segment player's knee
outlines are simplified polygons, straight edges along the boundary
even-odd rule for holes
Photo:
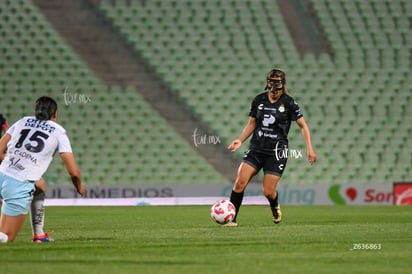
[[[248,182],[244,180],[236,180],[235,184],[234,185],[233,189],[235,192],[240,193],[244,191],[246,187]]]
[[[263,195],[267,198],[273,198],[275,197],[272,197],[276,195],[274,190],[272,189],[274,188],[270,188],[262,187],[262,191]]]
[[[13,232],[0,232],[0,240],[1,244],[3,242],[13,242],[16,238],[17,237],[17,233]]]
[[[42,178],[35,182],[35,184],[36,190],[34,195],[41,194],[39,193],[46,192],[46,189],[45,180]]]
[[[8,239],[7,242],[13,242],[15,240],[16,236],[17,235],[8,235]]]
[[[271,194],[268,190],[262,189],[262,191],[263,195],[267,198],[270,198]]]
[[[0,232],[0,243],[4,243],[8,242],[8,235],[2,232]]]

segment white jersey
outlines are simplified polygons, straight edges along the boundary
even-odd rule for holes
[[[0,166],[0,172],[21,181],[36,181],[41,178],[48,168],[56,151],[60,153],[65,152],[72,152],[71,145],[64,128],[55,122],[50,120],[38,120],[32,116],[28,116],[21,119],[12,125],[7,131],[11,138],[7,145],[7,152],[5,157]]]

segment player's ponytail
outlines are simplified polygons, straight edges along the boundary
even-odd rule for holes
[[[35,115],[36,119],[41,120],[50,120],[52,116],[56,113],[57,109],[57,104],[55,100],[50,97],[44,96],[42,96],[36,100],[35,107]]]

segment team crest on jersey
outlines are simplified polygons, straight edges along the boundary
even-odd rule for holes
[[[278,112],[282,112],[281,113],[285,111],[285,108],[283,104],[281,104],[278,110],[280,111]]]
[[[263,110],[264,108],[264,104],[259,104],[258,109],[259,110]]]

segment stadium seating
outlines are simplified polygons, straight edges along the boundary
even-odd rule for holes
[[[330,182],[376,182],[381,183],[397,179],[408,179],[411,175],[409,167],[411,154],[401,152],[408,146],[407,136],[411,124],[403,123],[409,111],[406,106],[411,101],[411,86],[405,84],[409,78],[407,72],[411,66],[408,17],[411,5],[406,1],[391,2],[385,1],[314,1],[313,5],[334,51],[334,57],[306,55],[301,60],[281,16],[272,16],[280,10],[270,1],[260,1],[253,4],[249,1],[238,1],[235,6],[229,1],[195,1],[180,2],[149,1],[142,4],[137,1],[112,3],[108,1],[102,1],[100,8],[119,30],[127,35],[136,47],[178,92],[184,98],[227,140],[236,137],[246,121],[247,107],[254,95],[262,89],[266,72],[274,66],[287,70],[289,91],[300,103],[311,128],[314,145],[318,152],[319,162],[315,167],[308,167],[299,160],[290,160],[284,180],[302,183]],[[291,148],[305,150],[305,145],[297,127],[291,129],[290,140]],[[390,152],[384,147],[394,143],[387,161],[379,156]],[[397,175],[389,168],[382,172],[383,161],[385,165],[396,167]]]
[[[195,181],[205,183],[223,183],[228,181],[220,174],[204,159],[198,155],[193,145],[185,142],[167,123],[139,94],[134,88],[123,89],[116,87],[107,87],[98,79],[94,75],[76,54],[66,44],[47,22],[39,11],[28,1],[1,1],[0,6],[0,22],[3,38],[0,53],[1,84],[0,97],[0,110],[7,118],[10,124],[20,117],[32,114],[35,98],[46,94],[54,97],[59,102],[59,113],[58,120],[66,129],[72,141],[72,145],[82,171],[85,182],[89,184],[187,184]],[[54,159],[52,165],[46,174],[46,178],[49,183],[69,182],[69,179],[60,159]]]
[[[135,49],[154,67],[156,71],[202,118],[222,140],[230,140],[237,137],[247,120],[250,102],[256,94],[263,91],[266,73],[273,67],[280,67],[287,72],[289,93],[299,102],[312,133],[312,141],[318,155],[318,163],[311,167],[302,159],[290,159],[283,180],[287,183],[325,183],[370,182],[382,183],[411,179],[411,154],[412,114],[410,108],[412,101],[412,81],[410,75],[412,64],[412,42],[410,25],[412,6],[409,0],[390,1],[367,0],[363,1],[327,0],[311,1],[316,13],[334,52],[334,56],[307,54],[300,57],[275,1],[207,1],[201,0],[179,1],[121,1],[101,0],[98,9],[132,43]],[[198,155],[192,145],[185,143],[164,120],[142,99],[134,88],[124,89],[105,86],[55,31],[31,3],[24,1],[1,1],[0,6],[0,33],[4,41],[0,47],[0,73],[1,96],[0,109],[11,121],[31,112],[33,98],[45,92],[57,96],[61,107],[60,120],[73,135],[73,145],[89,182],[98,184],[129,183],[156,184],[161,183],[219,183],[227,181]],[[64,104],[64,90],[70,93],[87,94],[93,100],[88,104]],[[306,152],[304,141],[297,126],[293,125],[290,132],[290,148]],[[48,174],[50,181],[57,183],[67,178],[61,164],[53,164]],[[152,132],[154,123],[157,130],[169,133],[161,138]],[[247,144],[236,154],[240,158]]]

